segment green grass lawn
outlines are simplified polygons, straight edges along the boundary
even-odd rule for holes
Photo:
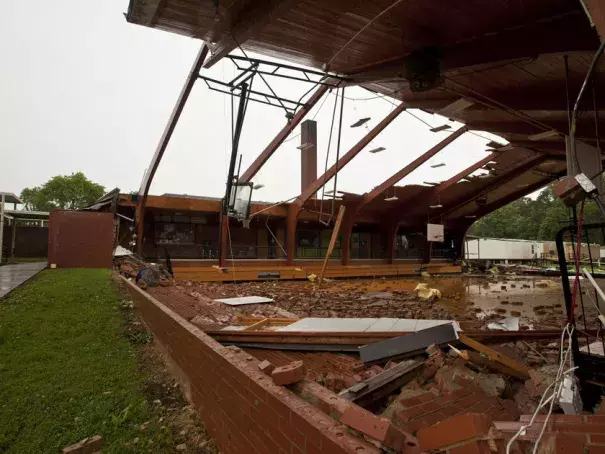
[[[0,302],[0,452],[23,453],[59,452],[64,447],[85,438],[100,434],[104,440],[104,452],[174,452],[173,430],[163,425],[154,404],[146,393],[146,375],[139,366],[138,351],[140,345],[124,334],[126,322],[119,296],[107,270],[89,270],[85,269],[57,270],[44,271]],[[140,425],[147,421],[153,422],[142,430]]]

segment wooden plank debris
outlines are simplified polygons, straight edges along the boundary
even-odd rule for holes
[[[475,351],[469,350],[460,350],[449,344],[450,348],[466,361],[472,364],[480,367],[484,367],[493,371],[523,380],[527,379],[526,375],[487,357]]]
[[[343,219],[345,212],[345,206],[341,205],[338,212],[336,221],[333,229],[331,238],[329,244],[318,279],[318,285],[321,285],[328,263],[330,257],[333,251],[339,232]]]
[[[498,352],[492,348],[481,343],[473,339],[460,332],[459,338],[460,342],[469,347],[485,355],[490,359],[498,362],[517,372],[526,378],[530,378],[529,373],[530,369],[531,368]]]
[[[361,360],[366,363],[384,361],[416,353],[421,353],[429,346],[433,344],[440,345],[450,343],[458,338],[455,328],[452,324],[443,324],[415,332],[407,335],[386,340],[363,346],[359,350]]]
[[[417,361],[411,360],[402,362],[389,369],[382,372],[375,376],[357,384],[350,388],[341,392],[339,395],[343,398],[360,406],[366,408],[370,408],[395,391],[403,386],[417,376],[421,370],[423,365],[423,361]]]
[[[243,330],[244,331],[252,331],[264,327],[270,323],[270,319],[269,318],[265,318],[251,325],[246,326]]]

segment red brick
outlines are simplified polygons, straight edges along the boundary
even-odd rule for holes
[[[279,429],[290,441],[302,451],[304,452],[306,448],[306,437],[299,431],[291,426],[290,422],[286,422],[282,419],[280,420]]]
[[[402,431],[393,425],[388,419],[379,417],[356,405],[350,405],[341,417],[341,422],[346,425],[366,435],[379,441],[386,446],[391,448],[397,451],[401,451],[406,444],[411,443],[417,444],[412,436]]]
[[[428,425],[434,425],[441,421],[448,419],[446,415],[440,411],[438,412],[432,413],[422,418]]]
[[[429,392],[416,396],[420,401],[424,403],[434,400],[437,396],[434,394],[430,392]]]
[[[564,422],[560,422],[554,421],[554,428],[567,432],[588,433],[605,433],[605,425],[595,424],[573,424]]]
[[[399,403],[401,406],[408,407],[412,407],[425,403],[419,399],[417,398],[419,397],[411,397],[413,398],[408,398],[400,401]]]
[[[487,415],[472,413],[466,413],[468,414],[458,415],[432,427],[422,428],[418,433],[418,437],[422,449],[427,450],[441,448],[452,444],[462,442],[477,437],[483,436],[487,434],[491,426],[491,419]]]
[[[396,414],[399,418],[402,421],[406,422],[419,416],[424,414],[425,413],[422,409],[422,408],[417,406],[417,407],[410,408],[402,411],[396,412]]]
[[[584,449],[585,437],[580,435],[563,433],[548,433],[550,434],[545,434],[540,443],[541,450],[540,452],[551,454],[584,454],[585,450]]]
[[[448,451],[449,454],[492,454],[486,441],[480,440],[479,441],[475,441],[462,445],[457,446],[453,448],[449,448]]]
[[[438,410],[442,407],[435,401],[431,401],[424,404],[420,407],[422,409],[425,414],[433,412]]]
[[[280,385],[287,385],[295,383],[304,379],[306,374],[304,365],[302,361],[295,361],[287,365],[275,368],[271,375],[273,380],[275,384]]]
[[[605,446],[590,446],[588,449],[588,454],[605,454]]]
[[[590,437],[590,442],[593,444],[605,444],[605,435],[599,434],[591,434]]]
[[[271,375],[275,368],[275,366],[267,360],[265,360],[258,364],[258,368],[264,373],[267,375]]]
[[[591,416],[593,415],[589,415],[584,418],[586,418],[586,422],[591,423],[601,424],[605,424],[605,415],[599,415]]]

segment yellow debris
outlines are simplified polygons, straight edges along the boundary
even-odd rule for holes
[[[441,299],[441,293],[438,289],[430,288],[429,289],[428,284],[424,283],[419,283],[414,290],[417,294],[420,299],[424,300],[437,299]]]

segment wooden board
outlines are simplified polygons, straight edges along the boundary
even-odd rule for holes
[[[529,378],[529,373],[530,369],[529,367],[498,352],[492,348],[481,343],[460,332],[459,337],[460,342],[469,347],[479,352],[484,354],[489,358],[502,364]]]
[[[326,252],[318,280],[318,285],[321,285],[328,263],[330,257],[332,253],[335,246],[343,219],[346,209],[344,205],[340,205],[337,217],[332,233],[328,248]]]

